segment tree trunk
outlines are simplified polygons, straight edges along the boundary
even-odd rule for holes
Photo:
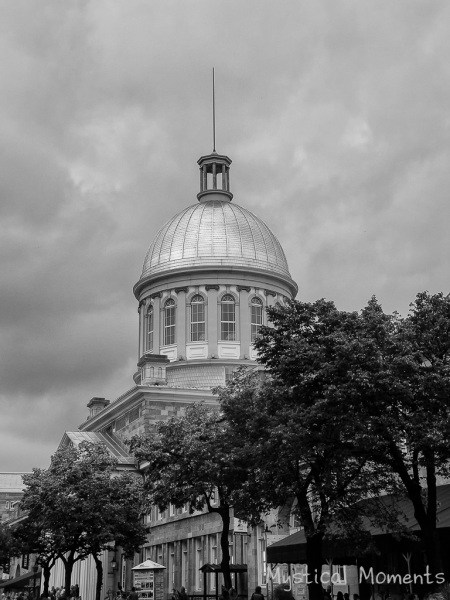
[[[228,537],[230,528],[230,508],[226,505],[220,508],[219,513],[222,519],[223,526],[221,536],[221,542],[222,558],[221,565],[225,588],[228,590],[232,587],[230,568],[230,558]]]
[[[440,586],[436,584],[436,574],[443,574],[443,565],[440,544],[436,525],[437,509],[437,487],[434,456],[433,451],[429,449],[423,453],[428,463],[426,469],[427,487],[428,501],[426,502],[422,494],[423,490],[419,482],[412,478],[402,459],[401,455],[393,441],[391,444],[391,453],[394,458],[394,469],[399,475],[406,489],[407,495],[413,505],[414,511],[414,515],[420,527],[426,555],[430,576],[425,580],[430,589],[435,589]]]
[[[102,562],[97,554],[93,553],[92,555],[94,559],[96,566],[97,575],[96,586],[96,600],[100,600],[101,598],[101,593],[103,582],[103,567]]]
[[[437,529],[430,526],[428,531],[422,531],[427,563],[430,576],[426,582],[429,586],[429,590],[437,590],[440,586],[436,579],[436,575],[443,577],[444,570],[442,562],[440,542]]]
[[[322,570],[322,548],[323,532],[316,532],[315,534],[306,538],[307,570],[308,568],[308,592],[309,600],[323,600],[323,593],[321,580]]]
[[[49,562],[46,563],[42,565],[44,578],[44,586],[43,591],[44,597],[48,598],[49,596],[49,581],[51,572],[51,568]]]
[[[65,598],[70,598],[71,580],[73,568],[75,562],[74,558],[75,554],[75,551],[71,551],[67,557],[63,560],[65,567],[65,575],[64,582]]]

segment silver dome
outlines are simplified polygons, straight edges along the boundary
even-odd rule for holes
[[[176,215],[161,228],[145,257],[141,279],[160,273],[182,268],[201,267],[234,267],[259,269],[290,278],[287,262],[280,243],[264,222],[249,211],[227,200],[210,199],[190,206]]]

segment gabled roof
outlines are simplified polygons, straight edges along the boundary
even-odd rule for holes
[[[22,479],[22,476],[28,473],[22,472],[0,472],[0,492],[4,492],[17,493],[23,492],[24,486]]]
[[[166,567],[149,559],[145,561],[132,568],[133,571],[140,570],[151,570],[166,569]]]
[[[111,455],[118,459],[118,463],[119,469],[135,469],[135,462],[133,457],[123,447],[118,439],[113,435],[102,432],[86,431],[76,431],[74,432],[65,432],[65,433],[59,445],[58,449],[64,448],[71,444],[77,448],[82,442],[101,443],[105,444]]]

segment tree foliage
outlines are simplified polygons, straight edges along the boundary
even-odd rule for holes
[[[0,566],[8,564],[11,558],[15,556],[19,556],[21,553],[21,546],[18,540],[14,536],[11,529],[8,524],[0,523]]]
[[[322,590],[319,584],[323,559],[322,544],[325,537],[346,538],[347,542],[366,546],[368,542],[361,522],[368,512],[359,501],[363,498],[374,498],[370,512],[371,518],[392,519],[392,515],[375,500],[385,482],[382,471],[372,461],[355,453],[354,425],[349,422],[348,415],[321,401],[314,402],[310,392],[303,397],[292,387],[266,376],[261,380],[259,373],[243,369],[227,387],[219,390],[222,412],[238,436],[245,440],[246,451],[253,465],[251,473],[252,484],[266,503],[274,508],[290,505],[296,500],[295,511],[304,527],[307,543],[307,558],[309,578],[309,593],[311,598],[322,598]]]
[[[235,513],[257,520],[263,507],[262,500],[249,489],[248,478],[249,465],[241,451],[240,440],[235,437],[218,411],[199,404],[188,406],[184,417],[174,417],[164,422],[159,423],[155,434],[132,437],[130,448],[143,470],[145,480],[144,485],[147,501],[147,510],[156,505],[164,512],[171,502],[177,509],[189,504],[189,512],[200,511],[206,507],[209,512],[218,515],[222,521],[221,545],[224,582],[228,590],[231,586],[230,561],[228,538],[230,527],[230,511],[233,506]]]
[[[448,476],[450,453],[449,437],[450,431],[450,299],[442,294],[431,295],[425,292],[418,295],[407,317],[385,314],[374,297],[360,313],[338,311],[333,303],[322,300],[312,303],[291,302],[287,306],[269,309],[268,316],[274,327],[264,328],[255,343],[260,360],[270,377],[259,393],[251,382],[243,396],[239,387],[222,395],[222,406],[226,417],[259,446],[267,469],[260,472],[263,479],[268,472],[273,485],[269,494],[279,502],[291,494],[298,498],[298,508],[308,539],[323,535],[328,522],[346,514],[351,503],[360,495],[375,495],[380,489],[401,492],[411,500],[425,545],[428,563],[433,573],[442,572],[442,562],[436,528],[436,484],[439,475]],[[269,461],[277,446],[277,461]]]
[[[57,558],[63,561],[65,568],[65,592],[69,593],[73,567],[76,562],[92,554],[97,566],[97,598],[99,598],[102,580],[102,567],[98,557],[100,553],[114,543],[121,544],[129,554],[138,550],[145,540],[145,532],[140,521],[141,482],[137,475],[125,474],[118,477],[113,476],[117,466],[117,460],[110,455],[105,445],[84,442],[78,447],[69,447],[55,452],[48,470],[34,469],[32,473],[24,476],[25,489],[21,504],[22,509],[28,512],[28,520],[22,533],[30,547],[39,554],[37,561],[43,565],[45,575],[46,568]]]

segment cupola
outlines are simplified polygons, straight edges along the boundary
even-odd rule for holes
[[[230,166],[232,161],[228,156],[220,155],[213,151],[211,154],[201,157],[198,161],[200,172],[200,191],[197,195],[198,200],[201,202],[214,200],[231,201],[234,195],[230,192]]]

